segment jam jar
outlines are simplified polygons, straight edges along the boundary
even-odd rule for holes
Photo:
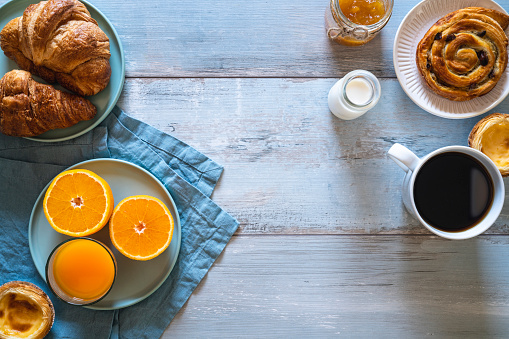
[[[352,46],[363,45],[375,37],[378,33],[387,23],[391,17],[393,6],[393,0],[331,0],[325,12],[325,26],[328,37],[332,40],[343,45]]]

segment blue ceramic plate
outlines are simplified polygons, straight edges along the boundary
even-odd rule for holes
[[[110,50],[111,54],[110,61],[112,72],[109,84],[104,90],[93,96],[86,97],[97,107],[97,114],[93,119],[86,121],[82,121],[77,124],[67,128],[51,130],[38,136],[29,138],[28,139],[45,142],[53,142],[71,139],[81,135],[91,130],[107,117],[116,103],[121,93],[124,82],[125,75],[124,54],[120,40],[113,26],[110,22],[101,12],[88,2],[81,0],[81,2],[85,4],[91,15],[97,22],[99,26],[106,34],[109,38],[110,42]],[[0,31],[11,20],[16,17],[22,16],[25,9],[31,4],[40,2],[36,0],[13,0],[0,7]],[[2,51],[0,51],[0,79],[6,73],[11,70],[19,68],[15,62],[6,57]],[[38,81],[45,83],[39,77],[33,77]],[[54,88],[63,89],[61,86],[54,84]]]
[[[175,225],[172,240],[168,248],[161,254],[155,258],[147,261],[138,261],[129,259],[116,250],[110,241],[108,225],[100,231],[89,236],[106,244],[113,252],[117,261],[118,267],[117,277],[112,289],[105,298],[88,308],[100,310],[118,309],[132,305],[144,299],[150,295],[166,280],[173,268],[179,253],[181,241],[181,230],[178,212],[172,198],[160,181],[147,171],[138,166],[124,161],[113,159],[95,159],[75,164],[68,169],[88,169],[102,177],[110,186],[116,203],[129,196],[136,195],[149,195],[158,198],[166,204],[173,217]],[[40,275],[45,279],[45,268],[46,262],[53,248],[63,241],[71,237],[56,232],[49,224],[44,214],[43,201],[49,183],[38,197],[31,214],[29,225],[29,245],[32,258]]]

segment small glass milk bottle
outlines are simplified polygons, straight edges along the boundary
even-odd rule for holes
[[[333,86],[330,90],[328,96],[328,103],[330,111],[337,117],[346,120],[352,120],[362,115],[375,106],[380,98],[381,94],[381,87],[377,78],[370,72],[363,70],[354,70],[338,81]]]

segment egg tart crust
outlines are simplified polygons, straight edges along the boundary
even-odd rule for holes
[[[493,113],[480,120],[473,128],[469,135],[468,142],[469,146],[482,152],[492,160],[500,171],[503,176],[509,176],[509,114]]]
[[[53,324],[55,314],[53,305],[47,294],[34,284],[21,281],[12,281],[0,286],[0,339],[6,339],[17,338],[36,339],[43,338],[50,330]]]

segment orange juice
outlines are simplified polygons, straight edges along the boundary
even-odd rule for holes
[[[105,294],[110,288],[113,283],[115,276],[115,264],[111,255],[106,249],[97,242],[85,239],[77,239],[68,242],[62,246],[56,255],[53,262],[53,273],[56,283],[64,293],[72,297],[88,300],[98,298]]]

